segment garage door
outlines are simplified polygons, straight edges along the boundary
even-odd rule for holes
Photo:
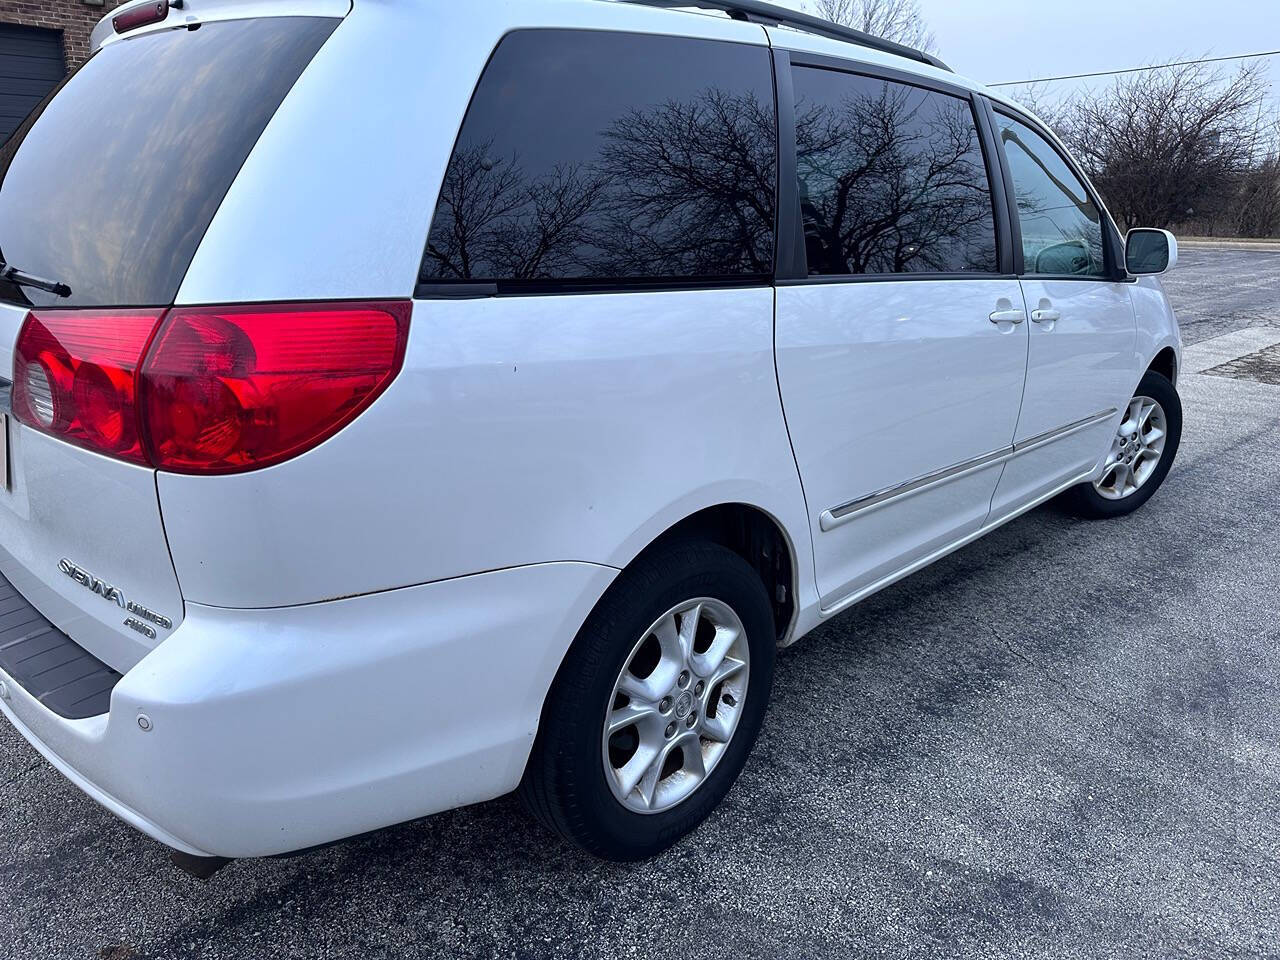
[[[60,32],[0,23],[0,143],[4,142],[22,121],[63,77],[65,72]]]

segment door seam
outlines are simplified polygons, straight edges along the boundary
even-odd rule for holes
[[[791,453],[804,508],[806,522],[810,535],[811,564],[815,594],[818,594],[818,579],[816,534],[803,479],[793,441],[782,390],[778,361],[777,331],[779,310],[778,303],[778,290],[775,284],[773,292],[772,351],[775,386],[779,402],[779,410]],[[797,610],[800,598],[796,598]]]

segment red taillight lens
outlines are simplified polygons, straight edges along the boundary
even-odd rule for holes
[[[137,432],[136,371],[162,311],[62,312],[52,311],[28,316],[16,344],[13,395],[13,412],[20,421],[80,446],[136,463],[147,463]]]
[[[100,452],[171,471],[194,473],[228,473],[255,469],[293,457],[323,442],[364,411],[399,373],[407,341],[410,307],[406,301],[381,303],[175,308],[167,312],[50,312],[29,316],[19,336],[14,383],[14,415],[32,427]]]
[[[154,464],[161,469],[205,473],[242,471],[275,463],[310,449],[345,426],[375,399],[400,370],[407,338],[409,306],[406,302],[315,307],[310,305],[220,308],[176,308],[168,314],[141,370],[140,384],[147,444]]]

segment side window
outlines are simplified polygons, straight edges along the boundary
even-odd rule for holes
[[[776,131],[771,62],[767,49],[722,42],[588,31],[540,30],[514,33],[503,39],[478,85],[446,172],[420,274],[422,282],[479,281],[506,284],[561,282],[612,283],[769,278],[773,272],[776,171]]]
[[[979,133],[969,100],[885,80],[814,68],[795,67],[797,171],[809,275],[999,272],[993,201]]]
[[[996,114],[997,123],[1014,184],[1017,211],[1021,228],[1026,275],[1106,277],[1102,217],[1083,184],[1059,153],[1047,140],[1029,126],[1002,114]]]

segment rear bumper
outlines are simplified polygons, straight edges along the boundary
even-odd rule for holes
[[[49,761],[101,805],[162,843],[197,856],[254,857],[291,852],[506,793],[518,784],[533,741],[543,700],[571,638],[617,571],[591,564],[555,563],[517,568],[350,599],[290,608],[239,611],[189,605],[182,626],[122,678],[112,691],[110,713],[81,720],[60,718],[10,679],[0,709]]]

